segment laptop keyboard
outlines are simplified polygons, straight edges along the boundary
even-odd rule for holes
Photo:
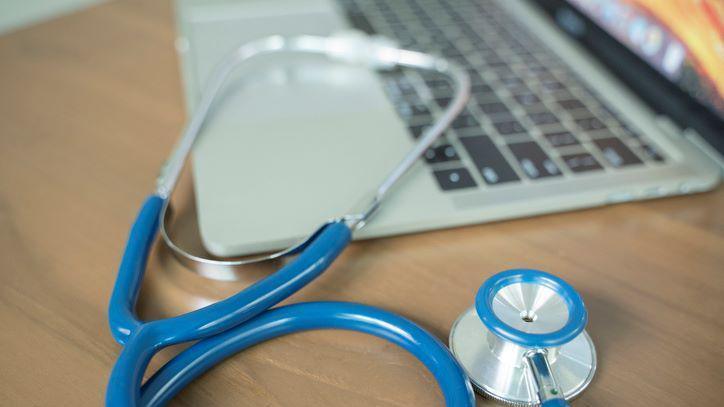
[[[396,39],[401,47],[434,53],[455,61],[467,69],[472,85],[470,102],[443,137],[423,156],[442,191],[454,191],[563,178],[661,164],[666,160],[661,152],[639,133],[620,120],[619,115],[610,108],[560,59],[491,0],[395,0],[338,0],[351,24],[359,30]],[[446,78],[438,74],[411,70],[396,70],[380,73],[386,92],[413,138],[418,138],[451,101],[453,90]]]

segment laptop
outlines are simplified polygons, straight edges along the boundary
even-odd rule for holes
[[[494,0],[177,0],[178,48],[187,104],[190,113],[214,65],[239,44],[268,35],[329,34],[349,28],[392,38],[402,47],[441,55],[465,67],[472,79],[472,96],[466,110],[395,188],[373,221],[354,237],[369,238],[424,231],[709,190],[719,184],[724,137],[724,66],[722,25],[724,6],[716,1],[581,0],[498,1]],[[200,233],[206,250],[217,256],[237,256],[287,247],[304,238],[328,219],[357,211],[372,191],[450,101],[453,92],[446,78],[427,72],[403,69],[382,72],[331,62],[321,57],[283,54],[261,57],[236,71],[193,152],[193,175]]]

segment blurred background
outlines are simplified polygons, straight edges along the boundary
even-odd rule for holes
[[[3,0],[0,4],[0,34],[7,33],[35,23],[47,20],[55,17],[73,12],[86,7],[100,3],[104,0]]]

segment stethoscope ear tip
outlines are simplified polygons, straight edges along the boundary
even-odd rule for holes
[[[596,354],[592,341],[584,329],[587,322],[587,312],[580,296],[568,283],[553,274],[531,269],[514,269],[501,272],[489,278],[482,284],[475,297],[475,303],[458,318],[451,329],[449,341],[450,349],[469,377],[475,389],[484,395],[510,405],[532,406],[554,399],[570,399],[582,392],[591,381],[596,367]],[[559,387],[550,394],[538,394],[541,377],[547,370],[553,385]],[[542,357],[540,366],[532,364]]]

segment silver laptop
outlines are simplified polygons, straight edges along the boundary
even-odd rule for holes
[[[709,190],[718,184],[722,169],[716,147],[724,140],[721,72],[712,72],[666,23],[655,19],[656,11],[638,9],[635,0],[567,0],[514,1],[474,0],[250,0],[230,1],[178,0],[179,51],[188,108],[191,112],[212,67],[227,53],[243,42],[268,35],[325,34],[352,28],[393,38],[403,47],[439,54],[465,65],[472,78],[472,97],[467,109],[405,179],[373,221],[357,235],[358,239],[415,232]],[[206,250],[220,256],[242,255],[287,247],[310,233],[326,220],[354,211],[450,100],[451,90],[446,78],[409,69],[378,73],[310,57],[280,55],[264,57],[239,70],[193,153],[193,174],[200,230]]]

